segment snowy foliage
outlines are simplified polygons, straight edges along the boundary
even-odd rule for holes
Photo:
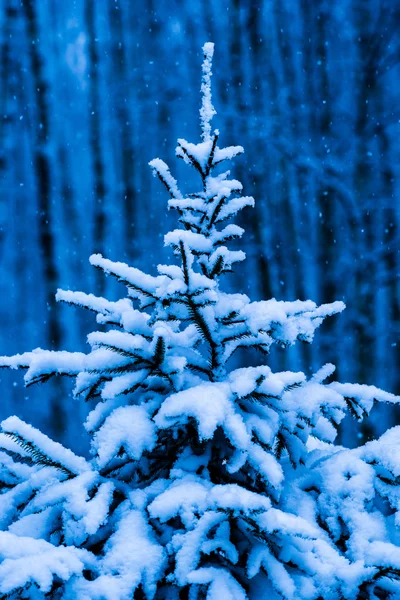
[[[149,165],[170,193],[169,207],[176,210],[181,227],[164,236],[176,257],[175,264],[159,265],[155,276],[94,254],[91,264],[124,283],[128,296],[114,303],[85,293],[59,290],[56,299],[92,310],[102,328],[88,335],[89,354],[37,350],[1,360],[0,366],[25,369],[25,385],[46,381],[57,374],[75,378],[74,396],[92,404],[85,426],[92,437],[92,460],[86,461],[14,416],[3,422],[0,437],[0,593],[7,598],[107,600],[150,599],[229,600],[287,599],[327,600],[400,597],[400,561],[399,534],[400,428],[394,428],[379,439],[353,451],[333,445],[338,427],[348,410],[359,420],[370,411],[375,401],[396,403],[399,398],[372,387],[326,381],[334,373],[333,365],[325,365],[309,379],[302,373],[274,372],[266,365],[234,369],[230,360],[235,351],[257,350],[267,356],[274,343],[284,347],[300,342],[311,343],[316,329],[326,318],[344,310],[341,302],[318,306],[312,301],[280,302],[274,299],[253,303],[246,295],[223,292],[219,277],[245,258],[243,251],[228,248],[228,242],[242,237],[243,229],[229,221],[255,200],[241,195],[242,185],[217,166],[243,152],[243,147],[218,148],[219,131],[211,132],[211,120],[215,113],[211,97],[211,67],[213,44],[204,45],[201,118],[202,140],[198,145],[179,139],[176,154],[199,173],[201,190],[184,195],[166,164],[157,157]]]

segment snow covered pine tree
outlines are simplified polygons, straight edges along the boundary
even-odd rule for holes
[[[368,386],[325,382],[335,369],[327,364],[308,381],[303,373],[273,372],[266,366],[229,370],[226,363],[238,348],[256,348],[266,355],[274,343],[284,346],[312,340],[315,330],[325,318],[343,310],[342,302],[317,307],[312,301],[279,302],[274,299],[252,303],[245,295],[222,292],[219,277],[245,258],[244,252],[228,250],[225,243],[244,234],[239,226],[225,223],[254,200],[240,195],[242,184],[214,168],[244,151],[241,146],[218,148],[219,131],[212,132],[211,69],[213,43],[204,45],[201,118],[202,142],[196,145],[179,139],[176,154],[199,173],[202,188],[198,193],[183,195],[165,162],[158,158],[149,163],[170,194],[169,207],[176,210],[183,228],[167,233],[164,244],[172,247],[179,265],[159,265],[156,277],[95,254],[90,263],[127,285],[128,297],[113,303],[86,293],[58,290],[56,299],[95,311],[98,323],[110,329],[89,334],[90,354],[37,350],[1,360],[1,366],[26,369],[25,385],[43,382],[58,374],[76,378],[75,396],[94,404],[85,425],[92,437],[92,461],[79,457],[16,417],[5,419],[0,436],[0,592],[1,598],[108,600],[149,599],[232,600],[400,598],[400,560],[399,537],[400,427],[393,428],[381,438],[352,451],[333,444],[337,427],[348,408],[359,420],[370,411],[374,401],[399,402],[397,397]],[[142,310],[132,307],[137,300]]]

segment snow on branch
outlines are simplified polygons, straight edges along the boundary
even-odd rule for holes
[[[170,172],[168,165],[162,160],[158,158],[156,158],[149,162],[149,165],[152,169],[154,176],[158,176],[160,180],[165,186],[171,195],[171,197],[177,200],[182,199],[182,195],[178,187],[177,182]]]
[[[211,85],[212,67],[212,60],[214,52],[214,43],[208,42],[203,47],[204,60],[202,66],[202,82],[201,86],[202,102],[200,113],[200,119],[202,131],[202,136],[205,143],[211,138],[211,121],[216,112],[212,103]]]
[[[19,536],[11,533],[2,531],[0,535],[0,593],[7,595],[2,597],[18,598],[15,596],[7,596],[13,592],[19,592],[26,586],[36,588],[35,596],[17,596],[26,598],[41,597],[51,592],[54,579],[65,582],[72,578],[81,575],[85,568],[93,565],[95,561],[86,550],[62,546],[57,547],[43,540],[30,537]]]
[[[37,383],[43,383],[55,375],[59,375],[76,376],[82,369],[87,355],[79,352],[53,351],[43,350],[39,348],[32,351],[10,357],[0,357],[0,368],[23,369],[27,369],[24,379],[26,387]]]
[[[18,417],[14,416],[5,420],[1,423],[1,427],[4,433],[19,444],[26,451],[31,454],[35,463],[35,453],[41,461],[46,456],[49,460],[49,466],[52,461],[54,466],[63,468],[68,474],[78,474],[87,471],[91,469],[90,465],[86,460],[81,457],[76,455],[70,450],[55,442],[35,428],[21,420]]]

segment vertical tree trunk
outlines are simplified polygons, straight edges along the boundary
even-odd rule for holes
[[[89,88],[89,134],[92,159],[94,207],[94,232],[93,251],[104,255],[105,249],[106,216],[105,207],[106,197],[105,170],[101,142],[101,132],[100,121],[101,101],[99,91],[99,77],[98,73],[99,65],[98,45],[95,18],[96,4],[95,0],[85,0],[85,15],[88,38],[88,54],[89,64],[88,68]],[[97,293],[102,294],[105,286],[104,274],[98,273],[96,284]]]
[[[48,85],[45,75],[45,67],[40,50],[40,34],[37,15],[37,6],[34,0],[22,0],[21,4],[26,23],[27,36],[30,47],[30,65],[34,89],[33,93],[37,113],[34,123],[34,141],[33,156],[39,211],[39,241],[43,266],[43,279],[48,312],[47,325],[47,344],[49,348],[57,349],[61,346],[62,338],[62,331],[59,321],[54,297],[58,282],[58,276],[53,231],[51,188],[51,167],[48,147],[50,136],[50,125],[48,101]],[[65,428],[65,415],[60,395],[55,382],[51,393],[49,423],[51,430],[57,437],[61,437]]]
[[[271,298],[273,294],[272,272],[276,274],[276,265],[271,264],[275,259],[271,232],[267,224],[271,221],[271,208],[268,198],[268,186],[265,182],[270,180],[271,174],[265,171],[268,167],[267,156],[265,150],[268,146],[268,140],[264,139],[259,134],[254,141],[251,148],[245,149],[253,154],[252,162],[254,163],[251,175],[256,202],[250,225],[253,232],[256,256],[256,267],[259,280],[260,294],[262,298]],[[250,112],[255,122],[261,127],[266,116],[263,99],[263,78],[259,68],[262,63],[262,31],[260,19],[260,11],[256,4],[250,3],[248,10],[247,27],[249,34],[251,52],[253,59],[251,63],[251,82],[252,82],[250,99],[251,103]],[[264,206],[260,201],[261,194],[265,195],[266,199]]]
[[[15,126],[16,118],[16,111],[15,104],[11,100],[13,95],[15,94],[17,65],[15,63],[12,56],[13,24],[17,17],[17,11],[11,0],[7,0],[4,4],[1,26],[0,67],[0,153],[0,257],[4,262],[3,248],[5,228],[7,184],[6,177],[8,165],[9,145],[16,143],[12,138],[11,126]]]
[[[61,335],[61,328],[57,318],[54,296],[58,280],[52,226],[51,195],[51,169],[48,150],[48,144],[50,135],[47,97],[48,87],[44,73],[44,66],[40,51],[40,37],[36,13],[35,0],[23,0],[21,2],[26,20],[27,36],[30,43],[31,70],[34,87],[34,95],[37,112],[37,117],[34,124],[35,130],[34,164],[36,175],[36,181],[39,203],[40,244],[44,266],[44,278],[46,290],[46,299],[49,313],[47,330],[50,346],[56,348],[60,347]]]
[[[130,77],[127,70],[126,47],[124,37],[123,20],[126,16],[122,4],[117,5],[113,0],[109,1],[109,11],[111,35],[111,45],[112,63],[114,68],[113,77],[116,92],[114,99],[117,124],[122,156],[121,175],[122,179],[119,188],[119,193],[122,201],[124,230],[123,234],[124,240],[124,249],[129,260],[134,256],[134,245],[136,237],[135,221],[136,217],[135,212],[136,197],[134,183],[134,175],[137,159],[133,141],[133,121],[130,91]]]

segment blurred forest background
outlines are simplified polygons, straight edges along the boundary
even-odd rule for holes
[[[168,0],[0,0],[0,354],[11,354],[36,348],[85,350],[85,336],[94,322],[92,315],[53,302],[57,287],[101,293],[113,300],[124,288],[96,273],[87,261],[93,251],[152,271],[164,257],[163,236],[173,221],[166,209],[167,195],[152,177],[147,163],[157,155],[170,163],[174,173],[189,186],[192,180],[187,168],[173,159],[176,137],[197,141],[201,53],[204,41],[215,41],[213,92],[222,145],[241,144],[247,153],[232,166],[246,193],[256,198],[256,208],[245,215],[247,263],[228,282],[254,299],[312,299],[320,303],[343,299],[348,309],[319,330],[314,345],[273,352],[269,363],[276,369],[316,369],[327,361],[337,364],[339,379],[376,385],[400,394],[400,242],[400,3],[393,0]],[[72,399],[70,387],[60,380],[37,389],[24,389],[21,373],[1,373],[0,418],[16,413],[77,450],[86,448],[82,422],[86,408]],[[399,419],[393,411],[374,412],[362,430],[347,421],[342,432],[351,446]]]

